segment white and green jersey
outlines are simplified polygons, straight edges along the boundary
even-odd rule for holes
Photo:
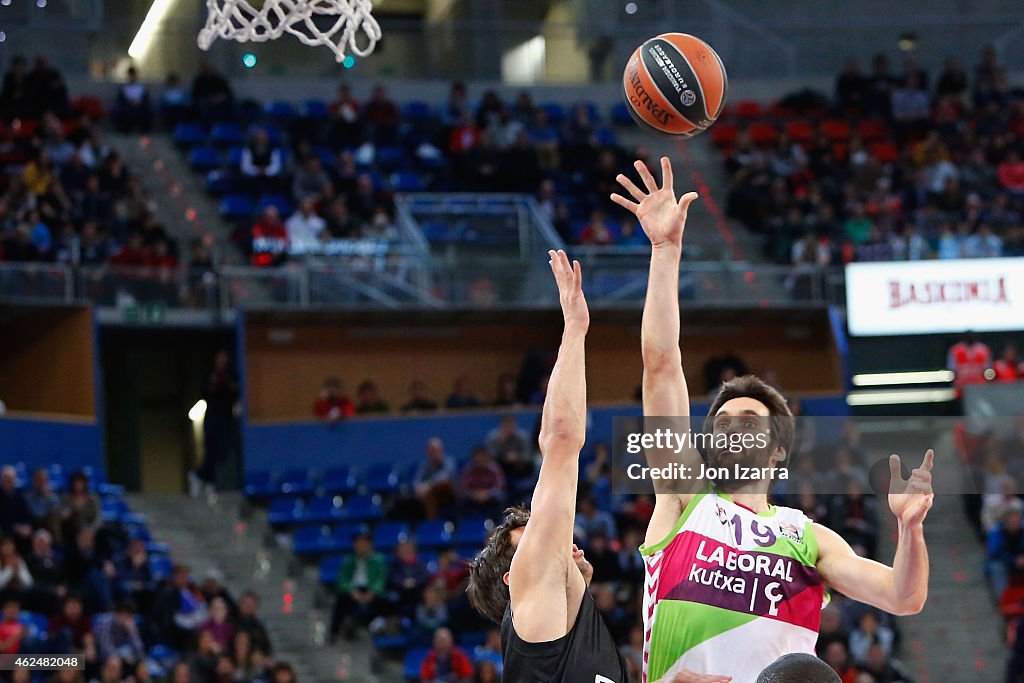
[[[753,681],[766,666],[784,654],[799,652],[813,654],[825,599],[822,580],[816,569],[818,547],[811,520],[797,509],[773,506],[761,515],[721,494],[705,491],[692,497],[669,536],[656,545],[640,547],[646,566],[643,616],[645,631],[644,658],[644,681],[654,681],[685,668],[697,673],[732,676],[733,681]]]

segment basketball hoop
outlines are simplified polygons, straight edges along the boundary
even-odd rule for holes
[[[247,0],[206,0],[208,15],[206,25],[199,33],[197,42],[201,49],[208,50],[217,37],[238,42],[264,42],[277,39],[287,32],[295,36],[305,44],[310,46],[325,45],[335,53],[337,62],[344,62],[347,50],[361,57],[369,56],[381,36],[380,26],[372,15],[372,0],[263,0],[261,7],[256,7]],[[365,47],[359,47],[357,40],[360,30],[369,42]]]

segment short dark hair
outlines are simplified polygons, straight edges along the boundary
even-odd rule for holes
[[[831,667],[819,658],[807,653],[792,653],[783,656],[773,662],[758,675],[755,683],[841,683],[841,679]]]
[[[501,624],[510,599],[508,586],[504,582],[504,575],[509,571],[515,551],[510,539],[512,530],[524,527],[530,519],[530,510],[522,506],[512,506],[505,510],[504,522],[494,528],[485,546],[471,563],[469,583],[466,590],[469,601],[477,611],[497,624]]]
[[[771,415],[770,424],[774,446],[781,446],[789,456],[794,441],[795,421],[787,401],[779,391],[766,383],[755,375],[743,375],[727,382],[722,385],[711,406],[703,426],[704,433],[713,432],[713,421],[717,413],[725,403],[733,399],[742,397],[754,399],[765,405]]]

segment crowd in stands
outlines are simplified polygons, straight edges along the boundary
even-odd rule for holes
[[[274,660],[272,646],[259,615],[259,598],[251,591],[234,598],[217,570],[211,570],[198,582],[187,566],[172,564],[166,545],[152,540],[143,517],[130,514],[116,487],[98,483],[83,471],[65,477],[60,467],[39,469],[31,474],[31,483],[19,480],[27,474],[8,464],[0,471],[0,654],[78,654],[84,659],[85,669],[56,672],[35,671],[22,681],[141,683],[161,678],[176,683],[255,682],[296,683],[290,664]]]
[[[70,101],[62,74],[41,57],[30,71],[23,57],[15,57],[4,77],[0,107],[0,262],[51,262],[92,268],[86,295],[113,298],[105,289],[104,275],[112,269],[128,275],[139,295],[174,300],[179,296],[175,282],[180,257],[178,244],[154,215],[154,208],[142,189],[138,178],[129,171],[119,153],[104,142],[97,125],[104,114],[102,103],[87,96]],[[190,264],[197,278],[212,267],[208,246],[197,240],[191,246]]]
[[[850,60],[837,78],[832,99],[807,91],[785,98],[767,112],[755,103],[740,103],[733,112],[748,123],[720,122],[712,129],[712,139],[725,150],[726,168],[731,177],[729,212],[763,237],[768,258],[798,265],[823,265],[867,261],[973,258],[1024,255],[1024,164],[1019,139],[1024,129],[1024,95],[1010,86],[993,50],[988,49],[970,76],[957,59],[949,59],[935,79],[911,56],[906,59],[901,73],[893,72],[886,54],[874,56],[870,73],[863,73],[856,60]]]

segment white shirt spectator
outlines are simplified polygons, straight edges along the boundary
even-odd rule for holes
[[[317,215],[310,206],[303,206],[286,221],[285,226],[292,248],[300,248],[317,242],[320,234],[326,226],[324,219]]]

